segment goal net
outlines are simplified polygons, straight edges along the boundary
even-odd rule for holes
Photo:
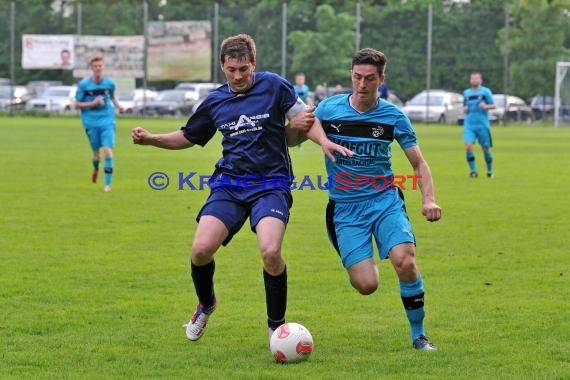
[[[557,62],[556,67],[555,92],[554,103],[554,114],[555,128],[563,125],[567,126],[570,125],[570,73],[568,73],[570,66],[570,62]]]

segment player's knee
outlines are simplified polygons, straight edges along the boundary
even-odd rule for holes
[[[192,246],[192,256],[193,262],[197,263],[207,261],[212,257],[215,252],[217,248],[213,243],[205,239],[194,239]]]
[[[351,277],[351,283],[354,288],[362,295],[369,295],[373,293],[377,290],[379,286],[379,282],[377,278],[368,278],[352,279]]]
[[[261,255],[261,256],[265,266],[271,267],[276,262],[281,261],[281,249],[279,245],[268,245],[261,247],[260,251]]]
[[[413,278],[409,281],[411,281],[416,277],[418,272],[414,253],[406,254],[400,261],[394,263],[394,267],[397,273],[399,278],[402,279],[402,278],[406,279]]]

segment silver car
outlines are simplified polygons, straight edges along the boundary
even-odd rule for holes
[[[463,113],[463,97],[461,94],[444,90],[424,90],[408,101],[402,110],[407,115],[410,120],[415,122],[455,124]]]
[[[27,110],[45,111],[49,112],[60,113],[71,112],[74,108],[74,99],[76,91],[76,86],[51,86],[41,93],[39,97],[31,99],[26,105]]]

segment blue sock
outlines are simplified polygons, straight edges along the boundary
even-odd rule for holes
[[[467,151],[466,156],[467,161],[469,165],[471,173],[472,172],[476,172],[475,155],[472,151]]]
[[[93,157],[92,161],[93,167],[95,171],[98,171],[99,169],[99,162],[101,162],[97,159],[94,159]]]
[[[409,282],[400,281],[400,291],[402,300],[411,328],[411,337],[413,341],[425,333],[423,321],[425,316],[424,305],[424,291],[422,278],[419,273],[417,278],[415,281]]]
[[[106,157],[105,160],[105,166],[104,170],[105,174],[105,186],[110,186],[113,172],[113,158],[111,157]]]
[[[489,151],[484,153],[484,155],[487,167],[487,171],[488,173],[492,173],[493,171],[493,156],[491,151]]]

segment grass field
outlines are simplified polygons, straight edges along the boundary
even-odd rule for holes
[[[217,252],[216,287],[219,304],[203,339],[189,343],[182,327],[191,315],[197,302],[189,274],[189,247],[195,228],[195,216],[208,192],[175,188],[178,172],[209,175],[221,151],[218,142],[178,152],[131,145],[130,128],[141,123],[154,131],[172,131],[184,121],[119,119],[113,193],[103,193],[101,185],[90,184],[90,150],[78,118],[1,118],[0,237],[0,379],[381,379],[570,379],[570,195],[570,128],[532,127],[493,128],[496,178],[468,179],[460,128],[456,126],[416,126],[420,144],[434,174],[437,200],[443,210],[443,220],[432,224],[421,219],[419,191],[405,190],[407,205],[418,242],[418,260],[426,288],[426,331],[439,348],[438,352],[417,352],[410,347],[408,323],[401,304],[396,276],[388,261],[380,263],[382,286],[375,294],[364,298],[350,287],[345,273],[326,236],[324,224],[325,191],[297,191],[283,251],[288,264],[289,282],[288,320],[308,326],[315,340],[315,351],[308,362],[287,366],[275,365],[267,346],[263,281],[255,237],[246,226],[227,247]],[[290,149],[297,177],[325,174],[319,147],[306,142],[300,150]],[[159,192],[151,189],[146,180],[156,170],[171,176],[171,186]],[[413,174],[397,145],[393,150],[396,174]],[[477,150],[477,162],[483,172],[482,154]]]

